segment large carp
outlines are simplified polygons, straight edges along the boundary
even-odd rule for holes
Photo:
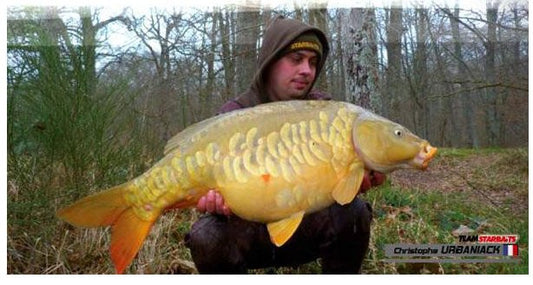
[[[192,207],[210,189],[218,189],[233,213],[247,220],[265,223],[273,243],[281,247],[292,235],[298,227],[304,215],[327,207],[333,203],[346,204],[354,199],[362,182],[365,169],[387,173],[399,168],[425,169],[438,150],[425,141],[419,138],[403,127],[360,107],[345,102],[325,101],[287,101],[265,104],[220,115],[197,123],[185,129],[170,140],[165,148],[165,156],[145,173],[130,181],[102,192],[86,197],[59,211],[57,216],[74,225],[88,227],[112,226],[110,253],[117,272],[121,274],[134,258],[154,223],[165,209],[173,207]]]

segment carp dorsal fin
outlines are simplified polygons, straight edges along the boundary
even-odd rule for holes
[[[197,137],[201,137],[202,130],[204,130],[210,125],[215,122],[222,115],[219,115],[193,124],[184,129],[169,140],[165,146],[164,151],[164,156],[171,152],[175,150],[179,147],[184,147],[194,143],[193,140]]]
[[[283,245],[294,233],[298,227],[302,220],[305,213],[303,210],[299,212],[294,214],[290,217],[279,221],[267,224],[267,228],[270,235],[270,239],[275,245],[279,247]]]
[[[360,188],[364,175],[364,168],[361,162],[355,162],[350,165],[349,170],[347,176],[340,180],[337,184],[332,192],[332,196],[337,203],[344,205],[350,202],[354,199]]]

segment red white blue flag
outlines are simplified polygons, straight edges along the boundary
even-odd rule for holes
[[[506,256],[518,256],[518,246],[515,244],[504,244],[503,247],[503,255]]]

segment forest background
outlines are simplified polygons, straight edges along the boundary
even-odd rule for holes
[[[458,163],[467,157],[492,150],[510,166],[527,162],[528,122],[528,1],[488,1],[466,8],[454,3],[435,4],[424,6],[399,1],[390,6],[343,8],[328,6],[326,1],[270,6],[260,1],[243,1],[246,5],[230,5],[207,8],[179,7],[125,8],[41,6],[9,6],[7,12],[7,129],[8,273],[60,273],[83,272],[96,257],[105,259],[106,238],[101,231],[76,232],[55,218],[54,213],[62,205],[93,192],[125,181],[143,172],[161,157],[166,141],[185,127],[216,114],[218,107],[247,88],[253,76],[261,37],[269,20],[278,14],[301,20],[322,29],[329,38],[331,51],[326,66],[315,87],[333,95],[335,99],[356,103],[405,126],[434,145],[450,149],[442,156]],[[177,214],[161,226],[165,231],[176,232],[170,224],[180,221],[180,233],[169,235],[184,264],[190,259],[182,245],[182,235],[197,216],[193,211],[183,215]],[[527,164],[509,191],[525,205],[516,216],[527,233]],[[404,202],[394,205],[403,209],[406,197],[391,196]],[[176,264],[169,260],[164,270],[172,271]],[[502,205],[489,198],[491,210]],[[84,252],[71,253],[83,243]],[[459,226],[460,222],[454,221],[446,230]],[[145,272],[140,264],[133,272]],[[391,272],[400,272],[396,266]]]

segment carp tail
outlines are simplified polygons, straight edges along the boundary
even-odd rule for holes
[[[129,185],[123,184],[110,189],[81,199],[57,212],[58,217],[73,225],[83,227],[93,227],[112,226],[111,237],[110,254],[115,267],[116,272],[120,274],[128,267],[139,250],[142,244],[149,232],[153,224],[160,214],[160,211],[153,210],[151,215],[146,219],[139,218],[135,213],[132,207],[124,198],[124,193]]]

